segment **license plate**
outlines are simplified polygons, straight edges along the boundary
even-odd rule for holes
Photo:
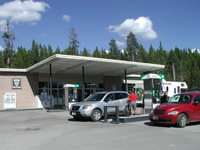
[[[72,112],[72,115],[75,116],[76,114],[76,112]]]
[[[158,117],[157,116],[153,116],[152,120],[153,119],[154,120],[158,120]]]

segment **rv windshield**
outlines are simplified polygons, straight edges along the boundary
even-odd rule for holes
[[[169,98],[168,103],[182,103],[186,104],[191,102],[192,98],[192,95],[185,95],[179,94],[177,95],[172,96],[174,97]]]
[[[85,99],[85,101],[101,101],[102,99],[105,95],[105,93],[100,93],[96,94],[92,94]]]

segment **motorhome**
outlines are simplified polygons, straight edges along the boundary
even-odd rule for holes
[[[166,91],[168,92],[168,96],[171,97],[176,94],[178,94],[184,92],[188,87],[186,83],[186,82],[169,81],[167,81],[164,79],[162,79],[162,91]],[[133,89],[135,92],[138,98],[137,101],[137,103],[141,103],[143,102],[144,94],[144,85],[143,80],[136,82],[133,87]]]

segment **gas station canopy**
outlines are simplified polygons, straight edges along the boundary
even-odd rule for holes
[[[28,68],[27,68],[26,72],[33,73],[49,73],[50,71],[50,63],[52,68],[52,73],[59,74],[80,75],[82,74],[82,69],[84,66],[84,74],[86,75],[90,75],[115,76],[123,76],[126,69],[126,74],[137,74],[142,73],[148,71],[152,71],[161,69],[165,67],[164,65],[145,63],[130,61],[126,61],[109,59],[99,58],[80,56],[66,55],[56,54]]]

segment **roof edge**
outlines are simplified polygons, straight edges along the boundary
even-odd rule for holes
[[[27,68],[27,72],[28,72],[46,63],[49,63],[50,62],[56,58],[57,58],[57,54],[53,55],[35,64]]]
[[[0,68],[0,72],[21,72],[26,73],[27,71],[27,69],[20,69],[6,68]]]
[[[82,56],[66,55],[60,54],[56,54],[52,56],[55,56],[55,58],[63,58],[67,59],[65,58],[76,59],[82,59],[90,61],[98,61],[102,62],[102,60],[105,62],[117,63],[119,62],[123,64],[130,64],[128,65],[138,64],[146,66],[151,66],[153,65],[154,67],[158,67],[162,69],[163,68],[165,68],[165,65],[159,64],[146,63],[142,62],[129,61],[123,60],[110,59],[104,58],[98,58],[94,57]]]

